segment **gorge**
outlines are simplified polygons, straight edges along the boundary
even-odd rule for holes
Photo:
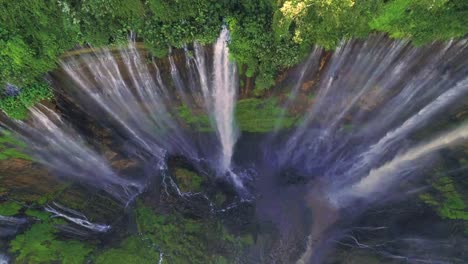
[[[216,40],[212,44],[196,40],[168,48],[160,57],[137,32],[130,31],[124,45],[80,46],[61,54],[56,68],[48,71],[44,81],[52,88],[31,105],[21,98],[26,91],[8,82],[2,101],[0,152],[0,264],[17,263],[364,263],[465,263],[468,259],[468,64],[468,39],[458,37],[418,45],[406,38],[398,39],[381,32],[373,32],[364,37],[343,37],[332,50],[319,43],[307,48],[303,59],[275,72],[272,87],[259,90],[261,71],[249,75],[249,65],[240,63],[235,43],[236,25],[227,21],[219,22]],[[10,111],[8,100],[21,100],[27,112],[25,118],[18,118],[23,110]]]

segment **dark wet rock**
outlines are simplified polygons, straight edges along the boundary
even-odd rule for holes
[[[122,204],[112,198],[107,194],[102,191],[94,190],[91,188],[76,184],[71,186],[62,192],[51,201],[58,203],[66,207],[79,212],[87,217],[89,221],[109,224],[120,219],[123,213],[125,205]]]
[[[286,185],[302,185],[307,183],[310,179],[298,173],[298,172],[291,168],[287,169],[286,169],[280,174],[279,179],[280,183]]]
[[[28,220],[25,218],[19,217],[5,216],[1,216],[0,214],[0,238],[3,239],[14,236],[14,235],[18,233],[28,224]]]
[[[2,173],[0,176],[0,195],[9,199],[21,202],[32,203],[40,202],[42,198],[48,195],[51,195],[63,189],[66,184],[56,177],[52,175],[44,168],[30,161],[21,159],[9,159],[0,161],[0,170]]]

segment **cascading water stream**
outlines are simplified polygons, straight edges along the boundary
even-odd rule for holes
[[[92,182],[94,186],[104,189],[113,196],[124,203],[126,203],[132,199],[144,189],[140,183],[122,178],[111,168],[106,160],[95,151],[86,145],[78,133],[66,125],[58,115],[46,107],[42,106],[41,108],[30,108],[31,120],[29,123],[18,121],[11,125],[7,125],[12,130],[16,131],[21,140],[25,142],[27,147],[24,151],[29,153],[41,163],[45,165],[52,170],[75,180]]]
[[[354,184],[349,189],[343,190],[331,199],[339,206],[346,206],[352,202],[355,198],[363,198],[367,200],[371,199],[374,200],[379,198],[379,189],[384,185],[386,189],[391,190],[393,185],[399,181],[404,176],[410,174],[412,169],[405,168],[425,156],[435,152],[440,149],[445,148],[460,142],[468,140],[468,123],[462,126],[449,132],[443,134],[434,139],[419,146],[413,147],[404,153],[399,155],[389,162],[381,166],[370,171],[370,173]]]
[[[229,30],[223,28],[210,57],[201,44],[193,43],[193,52],[188,45],[183,54],[174,51],[167,60],[148,60],[132,41],[128,47],[115,52],[105,49],[96,50],[92,53],[64,59],[61,63],[62,70],[73,83],[56,91],[83,113],[94,118],[92,122],[102,122],[122,143],[120,151],[143,164],[162,164],[150,177],[158,176],[173,186],[178,196],[188,200],[193,197],[205,197],[210,203],[210,212],[222,212],[201,192],[183,193],[169,173],[168,157],[183,157],[192,163],[202,163],[219,176],[226,176],[239,190],[244,188],[243,181],[232,171],[243,166],[234,153],[251,152],[253,147],[258,147],[262,153],[254,165],[255,175],[262,179],[256,188],[259,199],[272,199],[265,202],[265,215],[279,221],[279,233],[283,235],[296,228],[290,202],[306,200],[304,207],[312,209],[314,227],[300,230],[302,238],[310,231],[306,251],[299,259],[299,263],[318,260],[321,250],[327,239],[327,232],[337,224],[344,213],[354,211],[358,214],[377,204],[377,200],[390,201],[399,181],[411,177],[415,179],[423,167],[431,167],[426,159],[441,150],[450,148],[468,139],[468,126],[458,124],[436,137],[420,133],[441,119],[444,115],[460,109],[468,96],[468,84],[466,62],[468,51],[466,40],[453,41],[415,48],[408,41],[394,41],[382,35],[371,36],[368,40],[344,40],[332,55],[317,46],[299,70],[289,95],[282,103],[283,108],[278,111],[271,133],[258,136],[248,149],[239,146],[235,115],[238,87],[238,74],[235,63],[229,60]],[[27,145],[33,157],[54,171],[77,180],[90,183],[106,191],[126,204],[146,188],[145,180],[124,177],[100,152],[100,148],[91,146],[79,129],[66,123],[57,113],[40,105],[31,109],[31,119],[26,122],[19,121],[9,125]],[[48,212],[95,231],[106,232],[109,226],[90,222],[83,214],[56,205],[47,207]],[[296,124],[286,130],[280,129],[295,104],[311,94],[315,97],[304,105]],[[204,132],[196,131],[181,118],[182,109],[187,116],[205,117],[209,124]],[[284,180],[292,174],[300,175],[296,178]],[[306,89],[302,89],[304,82],[309,82]],[[257,146],[257,141],[267,142]]]
[[[8,264],[9,262],[9,258],[5,255],[1,253],[0,254],[0,264]]]
[[[200,88],[207,114],[213,117],[213,124],[219,143],[219,159],[210,163],[222,175],[231,177],[237,187],[243,185],[230,170],[234,146],[237,136],[233,119],[237,88],[237,76],[235,64],[228,59],[228,31],[224,27],[215,46],[213,57],[213,78],[208,77],[206,71],[205,53],[202,46],[195,44],[195,56],[192,63],[192,58],[186,60],[186,69],[190,75],[199,77],[198,82],[186,85],[178,70],[173,57],[169,56],[170,74],[176,91],[170,91],[165,84],[156,62],[146,63],[132,40],[127,48],[116,53],[106,49],[95,50],[91,53],[64,59],[61,63],[62,69],[75,84],[63,87],[59,92],[81,109],[98,120],[103,120],[125,137],[136,147],[136,152],[144,151],[152,156],[154,162],[163,162],[168,155],[182,155],[192,160],[206,159],[211,156],[209,145],[193,139],[175,118],[179,109],[175,107],[181,103],[193,110],[196,95],[195,86]],[[42,163],[54,170],[76,179],[92,182],[126,203],[142,190],[143,186],[131,180],[124,180],[109,166],[106,160],[80,140],[80,134],[70,127],[55,113],[43,107],[31,109],[31,122],[26,123],[20,122],[12,129],[17,130],[29,147],[29,151]],[[95,116],[96,111],[100,111],[101,115]],[[196,81],[191,77],[190,82]],[[186,87],[193,87],[187,91]]]
[[[324,71],[320,73],[314,101],[304,115],[303,121],[287,134],[268,140],[264,153],[276,153],[272,159],[270,154],[265,155],[267,164],[278,159],[277,170],[292,170],[310,181],[306,202],[313,212],[313,224],[305,252],[297,263],[319,263],[323,257],[322,251],[329,241],[330,230],[339,222],[340,214],[351,214],[350,219],[375,205],[391,201],[399,197],[396,185],[404,179],[416,181],[421,172],[432,166],[428,158],[440,150],[455,146],[468,139],[466,124],[451,130],[435,138],[419,139],[416,135],[442,118],[447,111],[462,108],[468,94],[466,59],[468,55],[467,40],[450,41],[417,48],[405,41],[393,41],[381,36],[374,36],[365,41],[346,41],[333,53]]]
[[[213,100],[213,110],[216,123],[217,132],[221,143],[222,153],[220,160],[220,169],[224,172],[229,172],[235,144],[237,140],[238,136],[234,121],[234,113],[238,87],[237,78],[237,71],[235,63],[229,60],[228,42],[229,34],[227,28],[223,28],[220,36],[214,46],[214,76],[212,96]],[[232,171],[230,174],[234,182],[237,186],[241,187],[242,183]]]

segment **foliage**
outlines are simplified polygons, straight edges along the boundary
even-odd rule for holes
[[[61,240],[56,237],[52,219],[35,224],[28,230],[24,233],[15,237],[10,243],[10,252],[17,254],[16,262],[21,263],[50,263],[57,262],[75,264],[73,263],[79,264],[84,263],[86,257],[92,250],[92,248],[82,242],[74,240]]]
[[[0,203],[0,216],[11,216],[15,215],[20,211],[22,207],[23,206],[18,203],[14,202],[3,202],[5,203]]]
[[[42,221],[46,221],[50,218],[50,214],[45,211],[40,210],[42,211],[31,209],[27,209],[25,213],[26,215]]]
[[[5,96],[0,99],[0,108],[9,116],[16,119],[25,119],[28,113],[28,109],[36,103],[43,100],[47,100],[52,98],[53,94],[48,84],[44,82],[36,82],[31,84],[24,87],[17,96]]]
[[[140,236],[135,235],[127,238],[121,243],[120,247],[107,250],[97,256],[95,260],[95,264],[149,264],[158,263],[160,256],[156,249],[154,249],[152,244],[150,240]]]
[[[216,38],[221,28],[221,23],[224,11],[223,5],[218,0],[180,0],[176,1],[164,0],[148,0],[148,8],[142,33],[142,35],[148,47],[157,57],[164,57],[168,52],[168,47],[173,46],[180,48],[185,44],[197,41],[201,43],[212,43]]]
[[[157,215],[149,208],[140,205],[136,211],[138,230],[142,234],[144,240],[149,239],[153,244],[155,249],[164,254],[164,258],[167,263],[181,264],[188,263],[204,263],[219,263],[220,257],[230,253],[231,250],[241,246],[242,242],[231,235],[219,224],[194,220],[175,215]]]
[[[435,208],[438,214],[443,218],[455,220],[468,220],[468,206],[466,201],[468,197],[463,197],[463,192],[457,188],[454,181],[451,177],[447,176],[441,176],[437,181],[433,183],[434,192],[421,194],[420,197],[425,203]]]
[[[338,44],[341,39],[346,38],[364,36],[370,32],[370,28],[368,24],[373,14],[378,8],[381,1],[369,0],[339,0],[335,1],[321,0],[293,0],[284,2],[275,15],[275,19],[274,28],[277,38],[284,38],[289,37],[296,43],[302,46],[311,46],[315,44],[332,50]]]
[[[126,42],[131,31],[139,31],[142,26],[145,7],[141,1],[127,0],[86,0],[82,1],[70,0],[58,1],[62,9],[62,13],[72,18],[72,24],[79,26],[79,34],[82,42],[88,43],[94,46],[98,46],[117,43],[118,44]]]
[[[176,181],[179,188],[182,192],[200,192],[203,179],[201,176],[194,172],[183,168],[175,168],[174,171],[174,176]]]
[[[2,25],[0,29],[0,86],[8,82],[18,85],[24,85],[33,83],[41,75],[55,67],[56,58],[63,52],[71,48],[79,41],[78,37],[78,28],[69,23],[69,18],[63,13],[55,0],[34,1],[22,0],[16,1],[0,1],[0,24]]]
[[[388,3],[382,8],[377,16],[370,23],[372,28],[379,31],[388,32],[392,38],[410,38],[417,44],[422,44],[436,40],[447,40],[456,37],[464,37],[468,32],[467,26],[468,22],[468,2],[463,0],[433,0],[429,1],[419,0],[393,0]]]
[[[305,50],[301,50],[300,47],[289,39],[276,39],[272,30],[272,20],[276,7],[273,1],[264,0],[260,1],[251,1],[243,0],[237,5],[227,20],[230,29],[231,37],[229,48],[232,57],[237,63],[246,67],[246,75],[249,77],[256,76],[255,86],[257,91],[262,91],[270,87],[274,84],[274,75],[279,68],[291,66],[297,63],[305,54]]]

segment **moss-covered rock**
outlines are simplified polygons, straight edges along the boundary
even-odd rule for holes
[[[11,132],[4,130],[0,130],[0,160],[5,160],[13,158],[20,159],[28,160],[32,160],[32,158],[28,155],[22,152],[21,149],[25,147],[25,143],[17,139],[12,136]]]
[[[95,258],[95,263],[98,264],[153,264],[158,262],[160,255],[153,247],[151,240],[146,239],[142,236],[133,235],[129,237],[124,240],[118,248],[114,248],[110,249],[104,251]]]
[[[28,263],[41,264],[58,262],[61,263],[80,264],[84,263],[87,255],[92,251],[92,247],[80,241],[74,240],[63,240],[58,238],[55,234],[54,222],[55,223],[60,220],[46,220],[33,225],[31,228],[24,233],[15,237],[10,243],[10,252],[16,255],[15,263]]]
[[[214,128],[212,128],[209,116],[206,113],[202,112],[196,112],[192,110],[187,106],[183,105],[178,108],[178,114],[182,121],[186,123],[191,129],[202,132],[212,132]]]
[[[22,207],[23,206],[18,203],[14,202],[3,202],[5,203],[0,203],[0,215],[3,216],[11,216],[15,215],[20,211]]]
[[[269,99],[257,98],[251,98],[239,100],[236,105],[235,114],[236,123],[241,131],[257,133],[265,133],[271,131],[276,128],[288,128],[294,125],[297,121],[297,117],[291,115],[285,110],[281,108],[278,102],[278,98],[267,98]],[[201,111],[194,111],[184,105],[179,108],[179,117],[191,128],[197,131],[204,132],[213,132],[209,116],[205,113]],[[283,117],[280,124],[279,122],[278,117]]]
[[[201,176],[194,172],[190,170],[183,168],[175,168],[173,171],[174,177],[180,190],[183,192],[198,192],[202,191],[202,185],[203,179]]]
[[[425,203],[435,208],[438,214],[443,218],[457,220],[468,220],[468,206],[463,196],[463,192],[460,192],[456,187],[454,181],[451,177],[445,176],[438,179],[433,185],[435,192],[429,193],[429,192],[421,194],[420,197]]]
[[[291,116],[284,110],[280,107],[276,98],[261,99],[257,98],[251,98],[238,101],[236,108],[235,117],[239,127],[242,131],[263,133],[271,131],[279,125],[279,128],[288,128],[295,124],[296,118]],[[282,116],[285,118],[278,124],[278,118]]]
[[[219,263],[220,260],[227,261],[222,263],[231,263],[226,260],[233,257],[234,253],[238,252],[250,240],[246,239],[241,239],[230,234],[226,230],[221,224],[208,220],[195,220],[175,214],[165,215],[157,214],[151,209],[140,204],[136,210],[136,216],[139,233],[152,242],[155,248],[164,254],[164,258],[167,263],[181,264],[186,263]]]

